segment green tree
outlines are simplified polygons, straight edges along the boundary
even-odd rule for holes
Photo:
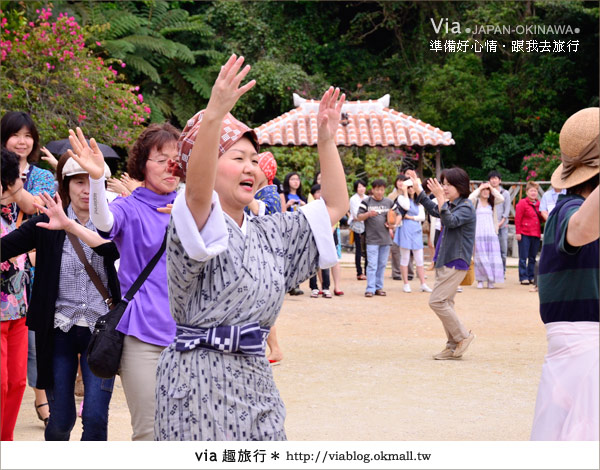
[[[123,70],[131,81],[139,85],[152,112],[151,121],[158,122],[173,118],[181,125],[198,110],[201,102],[209,97],[214,77],[210,66],[218,54],[210,48],[199,47],[214,34],[201,15],[191,15],[184,9],[180,8],[180,2],[169,2],[165,0],[106,2],[61,2],[61,8],[72,12],[80,17],[89,36],[89,44],[106,58],[116,59],[127,67]]]
[[[31,114],[39,128],[40,134],[45,141],[67,138],[69,129],[78,126],[83,127],[85,133],[106,144],[127,147],[137,137],[150,113],[150,107],[143,105],[143,97],[133,86],[121,81],[122,76],[101,58],[95,57],[85,45],[85,39],[80,25],[70,16],[61,13],[53,22],[51,9],[40,9],[36,20],[28,22],[23,14],[14,10],[3,16],[1,22],[2,30],[0,46],[3,80],[1,110],[2,114],[11,110],[22,110]]]

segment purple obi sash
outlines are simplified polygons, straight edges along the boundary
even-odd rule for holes
[[[177,325],[175,343],[177,351],[189,351],[198,347],[225,353],[235,353],[256,356],[264,356],[266,351],[266,338],[269,334],[270,328],[261,328],[258,322],[255,322],[240,326],[221,326],[210,328],[202,328],[183,325]]]

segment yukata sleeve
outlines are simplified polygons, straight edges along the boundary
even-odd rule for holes
[[[227,249],[229,238],[229,234],[226,225],[224,216],[217,193],[213,191],[211,206],[211,212],[202,230],[198,230],[195,220],[187,204],[184,193],[179,194],[175,200],[172,211],[172,215],[171,232],[176,234],[176,237],[183,249],[182,255],[189,259],[200,263],[204,263],[213,258]]]
[[[227,249],[229,241],[229,234],[217,194],[213,192],[211,212],[202,230],[199,230],[187,204],[184,191],[177,196],[173,205],[166,250],[167,258],[167,269],[171,315],[178,321],[186,317],[195,304],[194,297],[202,294],[197,288],[212,259],[216,257]]]
[[[279,249],[283,260],[283,264],[286,292],[315,274],[318,268],[324,269],[334,266],[337,262],[337,251],[333,242],[331,222],[324,200],[316,200],[304,206],[298,212],[278,214],[272,217],[265,217],[261,222],[265,224],[274,224],[273,229],[279,232],[278,238],[281,245]],[[270,228],[266,227],[268,233]]]

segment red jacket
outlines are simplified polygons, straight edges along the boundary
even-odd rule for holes
[[[525,197],[518,202],[516,206],[515,221],[516,234],[529,235],[527,236],[541,237],[541,225],[542,217],[539,211],[540,201],[537,199],[535,203],[531,203],[527,197]]]

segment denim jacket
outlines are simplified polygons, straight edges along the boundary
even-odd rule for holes
[[[444,228],[440,247],[435,267],[440,268],[452,261],[457,259],[461,259],[470,264],[473,253],[475,239],[476,221],[476,212],[474,206],[467,198],[459,197],[452,203],[448,202],[444,203],[440,212],[437,205],[422,191],[417,198],[416,202],[420,203],[433,217],[437,217],[441,219],[441,223]]]

